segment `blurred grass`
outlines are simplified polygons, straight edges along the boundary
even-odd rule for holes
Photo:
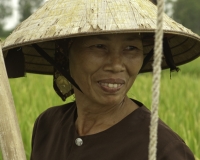
[[[182,137],[193,152],[197,158],[196,159],[200,158],[200,98],[200,83],[200,58],[190,63],[183,66],[180,66],[181,70],[179,73],[173,73],[171,80],[169,70],[165,70],[162,74],[161,85],[160,106],[159,111],[159,115],[161,119],[165,122],[176,132]],[[31,140],[32,130],[34,122],[38,115],[49,107],[62,104],[64,103],[56,94],[53,89],[52,82],[53,81],[51,76],[36,75],[32,74],[27,74],[27,77],[23,78],[14,79],[10,79],[10,83],[14,99],[18,117],[23,140],[26,152],[27,160],[30,159],[31,145]],[[128,94],[130,98],[134,98],[144,103],[149,109],[151,105],[151,95],[152,77],[151,73],[139,75],[135,83]]]

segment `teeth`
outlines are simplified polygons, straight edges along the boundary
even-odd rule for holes
[[[108,86],[108,87],[113,88],[114,84],[109,83]]]
[[[111,88],[117,88],[121,86],[121,84],[117,84],[107,83],[100,83],[100,85],[105,86]]]

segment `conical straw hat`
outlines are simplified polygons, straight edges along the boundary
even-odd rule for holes
[[[27,19],[18,26],[8,38],[4,41],[3,46],[4,58],[8,50],[18,47],[22,47],[25,59],[25,68],[26,72],[45,74],[53,74],[53,66],[42,57],[30,44],[36,43],[48,53],[53,59],[55,50],[54,40],[72,37],[84,36],[101,34],[122,33],[130,33],[153,34],[156,28],[157,7],[148,0],[49,0],[39,9]],[[169,45],[171,49],[174,61],[177,66],[188,62],[196,58],[200,55],[200,37],[188,29],[177,23],[166,15],[164,15],[164,34],[168,37]],[[153,47],[153,41],[149,44],[144,46],[144,53],[146,56]],[[143,68],[142,72],[152,71],[152,60],[150,60],[147,65]],[[169,68],[164,60],[162,64],[162,68]]]

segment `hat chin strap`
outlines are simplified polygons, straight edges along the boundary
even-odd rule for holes
[[[176,71],[178,72],[180,69],[175,65],[172,54],[167,38],[164,38],[163,41],[163,51],[164,49],[163,54],[164,54],[166,63],[170,69],[170,78],[171,76],[171,72]],[[154,54],[154,50],[152,49],[147,55],[144,59],[143,64],[141,68],[139,73],[141,73],[142,68],[143,69],[153,56]]]
[[[169,44],[167,38],[164,38],[163,43],[164,52],[165,60],[170,69],[170,72],[177,71],[177,73],[180,69],[175,65],[172,54]]]
[[[68,74],[67,73],[64,69],[57,65],[53,59],[40,47],[36,44],[32,44],[32,45],[38,53],[42,56],[52,65],[68,80],[69,80],[70,83],[80,91],[82,92],[80,88],[76,83],[72,77]]]

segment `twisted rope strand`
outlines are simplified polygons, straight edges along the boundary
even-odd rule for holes
[[[159,100],[160,89],[160,85],[161,69],[162,54],[162,50],[163,46],[162,47],[163,41],[162,43],[163,37],[163,22],[164,4],[164,0],[158,0],[157,9],[158,7],[157,16],[157,27],[155,35],[154,57],[153,68],[153,78],[152,97],[152,105],[151,107],[152,109],[150,125],[150,133],[149,152],[149,160],[156,160],[157,146],[157,137],[158,119]]]

